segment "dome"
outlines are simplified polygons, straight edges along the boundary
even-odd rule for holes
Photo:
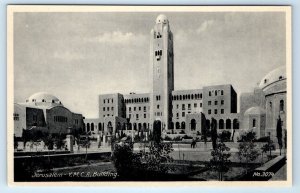
[[[39,102],[54,103],[59,103],[60,105],[60,100],[56,97],[50,94],[43,92],[40,92],[36,93],[30,96],[26,102]]]
[[[162,14],[160,14],[156,19],[156,24],[162,23],[166,23],[164,24],[168,23],[168,20],[166,16]]]
[[[265,110],[258,106],[254,107],[252,107],[246,110],[244,114],[245,115],[251,115],[249,114],[253,115],[256,115],[265,114]]]
[[[260,88],[264,88],[269,85],[273,83],[281,80],[286,79],[286,68],[285,66],[281,66],[277,68],[267,74],[261,81],[259,85]]]

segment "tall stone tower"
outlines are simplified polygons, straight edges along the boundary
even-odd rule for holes
[[[171,116],[172,108],[171,94],[174,89],[174,68],[173,57],[174,59],[173,50],[173,35],[170,29],[169,22],[165,15],[159,15],[156,20],[156,24],[150,33],[150,77],[152,79],[151,84],[151,94],[150,117],[150,124],[152,127],[152,129],[156,129],[160,128],[161,130],[168,129],[172,118]]]

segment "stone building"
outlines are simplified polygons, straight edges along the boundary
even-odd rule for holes
[[[124,132],[134,135],[142,131],[150,132],[156,129],[168,134],[180,134],[197,135],[201,134],[203,130],[210,127],[210,122],[212,118],[216,119],[218,132],[226,130],[231,132],[232,136],[236,141],[241,133],[246,131],[253,130],[257,133],[257,137],[263,137],[269,135],[274,136],[278,116],[280,116],[285,129],[286,111],[286,81],[285,68],[281,67],[271,72],[263,78],[258,88],[250,93],[242,93],[240,97],[240,107],[238,113],[237,100],[237,94],[234,88],[229,84],[205,86],[202,88],[187,90],[174,90],[174,61],[173,38],[169,21],[165,15],[159,15],[156,20],[154,27],[150,31],[150,69],[149,73],[151,79],[150,92],[141,94],[132,93],[124,95],[118,93],[99,96],[99,118],[95,119],[85,119],[85,123],[87,132],[100,133],[104,135],[109,135],[114,134],[118,131],[124,129]]]
[[[14,122],[14,133],[16,137],[22,137],[23,130],[38,130],[49,133],[54,134],[66,134],[68,131],[68,129],[77,130],[84,130],[83,117],[81,114],[74,113],[65,107],[63,105],[59,99],[53,95],[42,92],[31,95],[24,103],[14,103],[14,112],[13,116]]]
[[[125,123],[125,131],[152,131],[156,129],[170,133],[200,134],[204,128],[210,125],[209,119],[212,117],[217,118],[221,130],[226,129],[230,130],[239,128],[237,109],[237,95],[231,84],[223,85],[207,86],[202,88],[190,90],[174,90],[174,64],[173,35],[166,15],[159,15],[156,20],[154,27],[150,32],[150,79],[151,77],[150,93],[139,94],[133,93],[123,95],[119,93],[102,95],[99,96],[99,118],[95,119],[85,119],[86,131],[94,134],[101,133],[105,135],[110,135],[109,129],[110,125],[121,125]],[[108,120],[113,117],[118,117],[118,121],[114,124],[111,124],[113,120]],[[112,134],[120,128],[113,127]]]
[[[276,142],[276,129],[279,116],[280,117],[283,130],[287,129],[286,126],[286,102],[287,98],[286,67],[284,66],[280,66],[267,74],[260,82],[259,86],[251,93],[243,93],[240,99],[241,107],[240,112],[243,116],[240,118],[243,123],[243,130],[254,130],[259,137],[270,136]]]

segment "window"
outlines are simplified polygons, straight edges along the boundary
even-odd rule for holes
[[[202,99],[202,94],[200,94],[200,99]]]
[[[215,90],[215,96],[217,96],[217,90]]]
[[[237,119],[234,119],[233,122],[233,129],[239,129],[239,124]]]
[[[211,91],[209,91],[209,96],[211,96]]]
[[[176,108],[179,109],[179,104],[178,105],[177,103]]]
[[[208,101],[208,105],[211,105],[211,101]]]
[[[224,105],[224,100],[221,100],[221,105]]]
[[[202,107],[202,103],[200,103],[200,107]]]
[[[105,103],[105,98],[103,101],[104,105]]]
[[[221,109],[221,114],[224,114],[224,109]]]
[[[146,112],[146,106],[144,106],[144,112]]]
[[[112,112],[114,109],[114,107],[111,107]]]
[[[112,98],[112,102],[113,104],[113,100]]]
[[[219,129],[224,129],[224,121],[225,120],[221,119],[219,121]]]
[[[215,109],[214,112],[214,114],[217,114],[217,109]]]
[[[161,106],[157,105],[157,109],[159,109],[159,107]]]
[[[37,122],[37,115],[33,115],[33,121]],[[60,116],[59,115],[59,117],[60,117]]]
[[[14,121],[18,121],[19,119],[19,114],[15,113],[13,114],[14,120]]]
[[[215,105],[218,105],[218,101],[215,101]]]
[[[107,103],[109,103],[109,99],[107,99]]]
[[[209,114],[211,114],[211,110],[209,108],[208,113]]]
[[[136,111],[136,107],[134,107],[134,111]]]
[[[129,107],[129,112],[131,112],[131,107]]]
[[[282,100],[280,100],[280,111],[284,111],[284,101]]]
[[[177,113],[176,116],[177,120],[179,117],[179,113]]]
[[[105,107],[103,107],[103,111],[105,111]]]
[[[139,114],[136,114],[136,118],[138,121],[139,117]]]
[[[197,108],[197,103],[194,103],[194,108]]]
[[[256,119],[253,119],[252,122],[252,127],[256,127]]]
[[[141,111],[141,107],[139,107],[139,111]]]
[[[185,117],[185,112],[182,112],[182,117]]]
[[[146,118],[146,114],[144,114],[144,118]]]
[[[221,95],[224,95],[224,91],[222,89],[221,91]]]
[[[191,108],[191,104],[188,104],[188,110],[192,109]]]
[[[182,110],[185,110],[185,104],[182,104]]]
[[[129,119],[131,119],[131,114],[129,114]]]
[[[226,121],[226,129],[231,129],[231,121],[232,120],[228,119]]]
[[[109,107],[107,107],[107,111],[109,111]]]

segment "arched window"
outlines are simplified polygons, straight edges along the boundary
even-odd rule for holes
[[[221,119],[219,121],[219,129],[224,129],[224,121],[225,120]]]
[[[133,128],[136,132],[137,128],[137,127],[136,123],[133,123]]]
[[[178,122],[176,122],[176,129],[180,129],[180,123]]]
[[[144,132],[147,128],[147,124],[145,123],[144,122],[142,127],[144,128],[142,128]]]
[[[100,123],[98,123],[98,130],[101,131],[102,129],[102,124]]]
[[[231,129],[231,121],[232,120],[228,119],[226,121],[226,129]]]
[[[94,123],[91,123],[91,131],[94,131]]]
[[[256,127],[256,119],[253,119],[252,122],[252,127]]]
[[[181,129],[185,129],[185,122],[182,122],[181,125]]]
[[[85,128],[87,128],[86,132],[89,132],[90,130],[90,125],[91,124],[87,123],[87,127]]]
[[[140,123],[138,123],[138,131],[141,131],[142,127],[142,124]]]
[[[202,99],[202,94],[200,94],[200,99]]]
[[[234,119],[233,122],[233,129],[239,129],[239,123],[237,119]]]
[[[191,97],[192,101],[194,98],[194,94],[192,94]]]
[[[198,99],[198,94],[195,94],[195,99]]]
[[[190,99],[190,93],[188,96],[188,99]]]
[[[183,100],[187,99],[186,98],[184,94],[183,96]]]
[[[170,125],[170,129],[173,130],[174,128],[174,122],[171,122]]]
[[[191,130],[196,130],[196,121],[197,120],[193,119],[191,121]]]
[[[217,90],[215,90],[215,96],[217,96]]]
[[[180,100],[182,100],[182,95],[180,95]]]
[[[284,111],[284,101],[282,100],[280,100],[280,111]]]
[[[129,127],[128,130],[132,130],[132,123],[129,123]]]

